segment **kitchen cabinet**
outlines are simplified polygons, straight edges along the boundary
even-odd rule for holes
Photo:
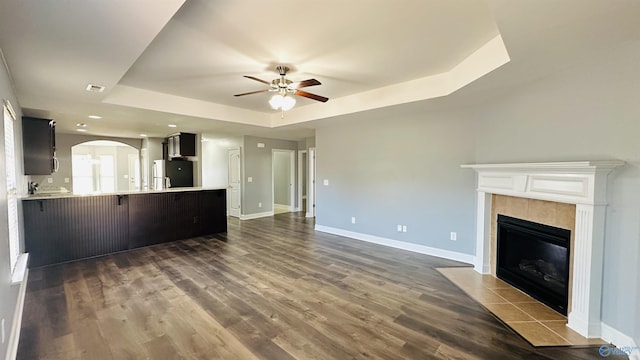
[[[23,209],[26,251],[30,253],[30,266],[35,267],[76,260],[166,242],[223,232],[227,231],[226,202],[226,189],[193,190],[88,196],[75,196],[48,198],[27,198],[23,200]]]
[[[219,233],[227,231],[227,218],[226,214],[227,208],[226,191],[222,190],[209,190],[200,192],[198,209],[200,213],[199,217],[200,231],[199,235],[205,235]]]
[[[170,135],[167,139],[167,145],[168,157],[172,158],[190,156],[196,156],[196,134],[180,132],[176,134]]]
[[[128,209],[126,196],[111,195],[109,196],[98,196],[52,199],[28,200],[23,201],[23,209],[26,252],[30,253],[30,266],[34,267],[80,259],[126,250],[128,246]]]
[[[49,175],[53,172],[57,171],[58,163],[55,151],[55,123],[53,120],[27,117],[22,117],[23,139],[24,167],[24,175]]]
[[[167,210],[171,205],[170,201],[171,197],[171,193],[152,193],[148,194],[129,194],[129,248],[136,248],[170,241],[174,238],[171,233],[173,227],[171,214]]]

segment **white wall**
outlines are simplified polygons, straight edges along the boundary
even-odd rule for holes
[[[242,137],[228,136],[208,133],[210,134],[202,134],[203,141],[201,143],[202,150],[201,153],[203,166],[202,169],[202,187],[224,187],[228,186],[228,149],[241,147],[242,141]]]
[[[0,114],[0,215],[0,318],[5,320],[6,341],[0,344],[0,358],[4,358],[8,350],[10,336],[15,320],[14,315],[17,303],[19,290],[21,285],[11,285],[10,281],[12,270],[10,266],[8,222],[5,160],[4,141],[4,118]],[[4,65],[0,61],[0,100],[5,99],[9,100],[17,114],[18,119],[14,122],[14,131],[17,183],[17,190],[20,195],[26,194],[28,178],[24,176],[22,143],[22,127],[21,122],[22,112],[13,91]],[[24,234],[21,205],[19,202],[20,222],[21,250],[24,250]]]

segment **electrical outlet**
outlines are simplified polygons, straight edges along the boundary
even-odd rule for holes
[[[261,208],[262,208],[262,202],[258,202],[258,207]]]
[[[407,232],[407,227],[408,226],[404,225],[402,227],[402,232],[405,233]]]
[[[456,241],[457,239],[457,233],[455,232],[451,232],[450,235],[450,240],[452,241]]]
[[[52,182],[53,184],[53,180],[50,176],[48,179],[47,177],[47,183],[51,184]]]
[[[397,232],[402,232],[402,225],[397,225]]]
[[[248,177],[247,180],[247,182],[251,183],[253,180],[253,178],[252,177]]]
[[[356,223],[356,217],[351,217],[351,223],[354,224]]]
[[[324,179],[323,181],[323,185],[325,186],[329,186],[329,181],[328,179]]]
[[[69,183],[69,178],[64,178],[64,182],[67,183]]]

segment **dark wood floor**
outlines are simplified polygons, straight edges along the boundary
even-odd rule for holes
[[[313,231],[313,221],[296,214],[281,214],[274,217],[247,221],[229,220],[228,234],[168,243],[84,261],[31,270],[26,297],[18,359],[376,359],[599,359],[598,348],[534,348],[442,276],[433,268],[461,265],[455,262],[366,243]]]

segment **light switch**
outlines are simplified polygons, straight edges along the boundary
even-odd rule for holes
[[[252,177],[248,177],[247,180],[247,182],[252,182],[253,180],[253,178]]]
[[[67,183],[69,183],[69,178],[64,178],[64,182]]]
[[[325,186],[329,186],[329,181],[328,179],[324,179],[323,181],[323,185]]]
[[[47,177],[47,183],[51,184],[52,182],[53,184],[53,180],[50,176],[48,179]]]
[[[264,148],[265,146],[265,144],[263,143],[257,143],[257,147],[260,148]]]

